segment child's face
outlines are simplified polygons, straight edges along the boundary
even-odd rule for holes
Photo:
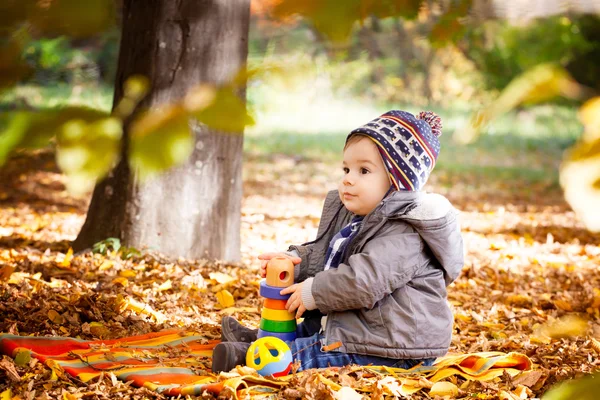
[[[391,186],[387,171],[375,143],[369,138],[363,136],[348,145],[344,151],[343,158],[343,165],[344,175],[339,185],[338,189],[341,201],[347,209],[357,215],[364,216],[371,212],[381,201]]]

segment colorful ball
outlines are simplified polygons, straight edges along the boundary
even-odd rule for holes
[[[260,375],[265,376],[271,375],[277,377],[286,375],[290,372],[293,361],[292,353],[288,345],[282,340],[278,338],[269,336],[258,339],[249,347],[246,357],[246,365],[256,370]]]

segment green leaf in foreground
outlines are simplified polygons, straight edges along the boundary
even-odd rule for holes
[[[121,241],[117,238],[111,237],[94,244],[92,248],[92,252],[104,255],[110,250],[114,251],[118,251],[121,247]]]
[[[596,374],[582,378],[561,383],[554,387],[543,395],[542,400],[596,400],[600,391],[600,375]]]
[[[193,150],[194,139],[189,124],[190,116],[181,106],[167,106],[163,108],[148,111],[140,115],[131,125],[130,129],[131,141],[129,157],[130,164],[140,175],[143,179],[157,174],[169,168],[183,163],[189,156]]]
[[[57,162],[62,171],[68,176],[67,186],[70,191],[76,193],[83,193],[92,189],[96,181],[106,175],[114,166],[119,159],[121,142],[123,131],[121,120],[113,117],[107,117],[88,122],[81,119],[70,119],[60,127],[57,137]]]

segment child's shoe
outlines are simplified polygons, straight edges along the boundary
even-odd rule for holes
[[[236,319],[230,316],[224,316],[221,323],[222,333],[221,342],[241,342],[250,343],[256,341],[257,339],[258,330],[249,329],[240,324]]]
[[[229,371],[239,365],[245,365],[247,351],[251,344],[242,342],[224,342],[219,344],[213,349],[212,368],[213,373],[225,372]]]

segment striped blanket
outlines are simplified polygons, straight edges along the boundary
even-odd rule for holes
[[[120,380],[131,381],[134,386],[147,388],[169,396],[188,395],[198,395],[208,392],[218,395],[226,388],[239,396],[275,394],[288,385],[292,375],[279,378],[263,378],[255,374],[220,377],[210,373],[212,350],[218,341],[208,340],[198,332],[171,330],[113,340],[88,341],[64,337],[37,337],[0,334],[0,354],[23,360],[23,355],[34,357],[59,374],[65,373],[85,383],[103,374],[112,373]],[[378,375],[386,375],[397,379],[406,394],[414,393],[424,387],[413,377],[420,374],[430,382],[436,382],[457,374],[469,380],[487,381],[507,373],[513,376],[531,369],[532,364],[527,356],[517,353],[486,352],[462,355],[447,356],[439,359],[433,367],[417,367],[409,371],[385,367],[359,367]],[[310,370],[295,375],[311,373]],[[408,378],[403,381],[403,374]]]

